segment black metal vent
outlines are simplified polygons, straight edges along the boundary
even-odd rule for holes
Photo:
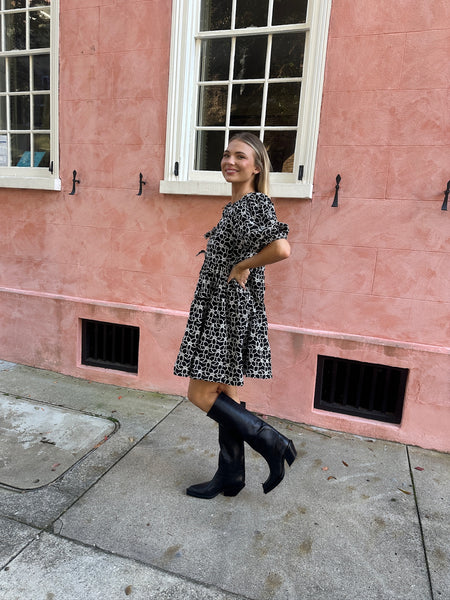
[[[137,373],[138,369],[139,337],[139,328],[137,327],[90,320],[82,320],[82,364],[134,373]]]
[[[406,384],[409,370],[406,369],[318,355],[316,384],[314,406],[319,409],[398,424],[401,422]]]

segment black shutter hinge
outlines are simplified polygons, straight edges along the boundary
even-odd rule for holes
[[[179,163],[177,160],[174,165],[174,174],[177,178],[179,174]]]
[[[304,165],[299,165],[298,177],[298,180],[302,181],[301,180],[303,179],[304,169]]]

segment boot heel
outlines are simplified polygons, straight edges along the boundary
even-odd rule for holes
[[[291,466],[295,459],[297,455],[297,453],[294,445],[292,441],[293,440],[289,440],[289,443],[285,451],[284,456],[284,457],[287,462],[289,466]]]
[[[230,487],[228,487],[224,488],[223,493],[224,496],[230,496],[228,497],[236,496],[245,486],[245,484],[239,484],[241,485]]]

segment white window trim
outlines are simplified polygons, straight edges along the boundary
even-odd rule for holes
[[[193,150],[190,146],[193,142],[194,112],[196,88],[195,74],[195,41],[196,27],[199,20],[200,0],[173,0],[170,65],[170,74],[167,117],[166,150],[164,180],[160,182],[160,192],[167,194],[210,195],[230,195],[231,185],[224,182],[220,172],[205,172],[199,177],[190,176],[188,157],[192,157]],[[293,174],[274,174],[271,178],[271,195],[275,197],[296,198],[312,198],[314,172],[322,97],[325,61],[332,0],[309,0],[308,16],[309,36],[303,76],[304,82],[301,105],[303,128],[300,146],[297,152]],[[302,181],[295,181],[299,164],[304,165]],[[175,162],[179,165],[177,177],[174,172]]]
[[[61,191],[61,180],[59,176],[59,105],[58,101],[59,79],[59,0],[52,0],[50,5],[51,17],[50,25],[51,29],[50,36],[50,113],[51,117],[50,154],[53,165],[53,172],[46,168],[18,167],[0,167],[0,188],[35,189]]]

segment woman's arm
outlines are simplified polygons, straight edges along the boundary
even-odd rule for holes
[[[235,265],[231,271],[228,281],[229,283],[233,278],[238,282],[240,286],[245,288],[245,284],[249,275],[249,270],[253,268],[259,267],[275,263],[288,258],[291,250],[289,242],[283,238],[274,241],[267,245],[258,253],[250,257]]]

